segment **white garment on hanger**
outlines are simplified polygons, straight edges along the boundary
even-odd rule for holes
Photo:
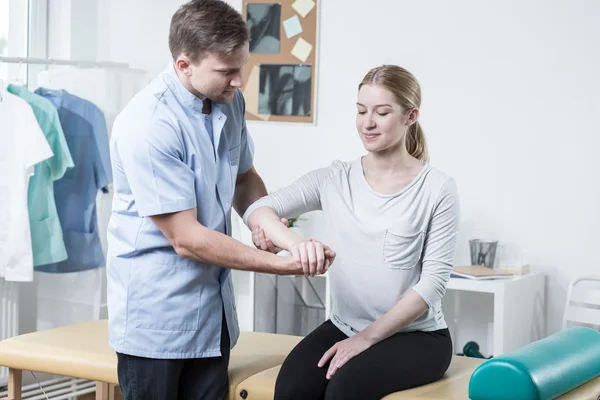
[[[0,278],[4,277],[6,281],[29,282],[33,280],[33,261],[28,206],[28,193],[29,179],[33,174],[35,165],[40,162],[54,155],[39,125],[31,107],[26,101],[0,88],[2,100],[0,104]]]
[[[103,267],[90,270],[68,273],[53,273],[35,272],[35,280],[37,288],[37,330],[43,330],[106,318],[105,275],[107,270]]]

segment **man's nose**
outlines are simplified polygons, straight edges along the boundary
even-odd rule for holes
[[[239,88],[243,87],[244,83],[244,80],[242,72],[240,72],[231,80],[230,85],[234,87]]]

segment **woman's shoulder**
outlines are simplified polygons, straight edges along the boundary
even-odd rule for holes
[[[350,169],[358,160],[359,159],[346,161],[344,160],[334,159],[329,166],[329,168],[336,171],[340,171],[344,170],[346,171]]]
[[[346,174],[349,172],[356,160],[346,161],[335,159],[321,169],[321,171],[325,172],[329,177],[333,177],[342,174]]]
[[[349,179],[351,169],[353,165],[354,161],[344,161],[336,159],[329,163],[306,174],[302,179],[316,180],[321,188],[323,188],[333,183],[333,182],[346,181]]]
[[[453,176],[429,164],[426,164],[425,168],[427,168],[427,173],[425,177],[425,184],[431,192],[440,195],[453,195],[457,193],[456,181]]]

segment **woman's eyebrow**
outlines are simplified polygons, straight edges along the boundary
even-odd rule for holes
[[[382,107],[386,107],[384,106],[391,107],[393,106],[389,104],[388,104],[378,104],[380,105],[376,105],[375,108]],[[357,102],[356,105],[364,107],[367,107],[362,104]]]

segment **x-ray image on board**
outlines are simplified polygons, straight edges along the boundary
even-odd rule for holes
[[[280,36],[281,14],[281,4],[247,4],[247,23],[250,30],[250,53],[266,53],[271,54],[280,52]]]
[[[269,115],[310,116],[311,112],[311,65],[302,65],[262,64],[260,68],[259,95],[259,113]]]

